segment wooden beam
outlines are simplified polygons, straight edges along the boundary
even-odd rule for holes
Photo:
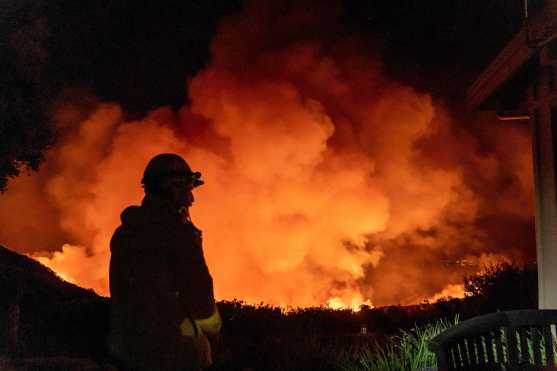
[[[469,108],[476,109],[485,102],[501,88],[504,83],[512,79],[518,70],[524,65],[546,45],[557,38],[557,0],[545,0],[545,4],[542,11],[528,18],[521,29],[468,89],[466,101]]]
[[[499,54],[471,86],[468,90],[467,95],[467,104],[469,108],[476,109],[492,95],[501,85],[512,77],[521,66],[522,66],[535,54],[536,50],[527,45],[527,30],[524,26]]]

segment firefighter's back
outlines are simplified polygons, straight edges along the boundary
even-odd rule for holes
[[[185,366],[197,366],[196,352],[190,339],[180,336],[179,325],[183,316],[176,304],[176,299],[168,269],[167,239],[173,235],[169,230],[173,224],[161,211],[145,206],[137,207],[131,206],[122,213],[122,224],[115,232],[111,242],[110,282],[111,300],[111,328],[109,342],[113,354],[135,370],[183,370]]]

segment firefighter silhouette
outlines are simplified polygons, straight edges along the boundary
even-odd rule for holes
[[[130,206],[121,213],[121,224],[115,231],[110,244],[111,249],[110,274],[111,312],[110,332],[108,343],[110,352],[125,368],[133,370],[196,370],[212,365],[211,347],[217,341],[221,326],[221,319],[215,304],[212,279],[205,261],[202,248],[202,232],[190,221],[189,208],[194,201],[192,190],[202,184],[201,173],[192,171],[184,159],[175,154],[158,154],[147,164],[142,181],[145,195],[140,206]]]

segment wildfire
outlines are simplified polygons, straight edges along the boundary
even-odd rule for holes
[[[364,300],[360,297],[354,297],[347,301],[348,302],[343,301],[340,297],[331,297],[327,302],[327,307],[331,309],[336,310],[350,309],[354,312],[359,312],[364,305],[368,307],[373,308],[371,301],[370,299]]]
[[[69,275],[63,272],[63,267],[68,265],[64,262],[66,259],[66,254],[59,252],[54,252],[51,258],[40,256],[28,256],[35,259],[38,260],[37,261],[51,269],[58,277],[65,281],[76,284],[77,283],[75,279]]]
[[[213,61],[188,84],[190,103],[176,111],[164,106],[131,123],[118,103],[106,103],[85,109],[74,103],[60,102],[53,117],[62,134],[56,146],[46,155],[46,165],[40,175],[14,179],[7,194],[0,197],[1,210],[21,210],[23,205],[34,205],[17,220],[7,212],[0,213],[1,232],[20,242],[20,231],[29,229],[28,223],[51,243],[63,241],[60,251],[30,254],[68,280],[108,296],[109,240],[119,221],[119,213],[127,206],[140,203],[143,193],[139,183],[147,161],[157,153],[174,152],[184,156],[195,171],[202,171],[206,184],[195,191],[196,201],[191,211],[192,219],[203,232],[205,256],[214,279],[217,299],[240,299],[246,302],[293,306],[327,306],[334,309],[398,303],[419,302],[428,297],[460,296],[463,271],[428,262],[445,259],[478,259],[493,242],[487,233],[476,231],[486,198],[489,202],[489,221],[501,210],[517,220],[531,218],[528,176],[531,172],[529,154],[529,135],[508,129],[495,133],[503,137],[488,155],[480,152],[474,139],[465,133],[455,134],[450,116],[428,96],[385,77],[378,59],[362,52],[355,42],[336,42],[290,33],[315,26],[313,17],[276,16],[255,1],[242,17],[232,17],[223,24],[212,46]],[[500,178],[515,187],[494,197],[480,196],[479,175],[475,175],[473,185],[466,181],[467,169],[458,166],[459,161],[494,183]],[[24,246],[46,246],[38,237]],[[508,143],[518,150],[508,152]]]
[[[464,284],[449,284],[449,285],[442,290],[442,291],[435,294],[426,300],[432,303],[436,302],[440,299],[453,298],[465,298]]]

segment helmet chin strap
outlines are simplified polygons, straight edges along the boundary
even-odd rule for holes
[[[182,224],[191,223],[191,218],[189,212],[189,207],[185,206],[183,206],[178,210],[179,218],[179,219]]]

